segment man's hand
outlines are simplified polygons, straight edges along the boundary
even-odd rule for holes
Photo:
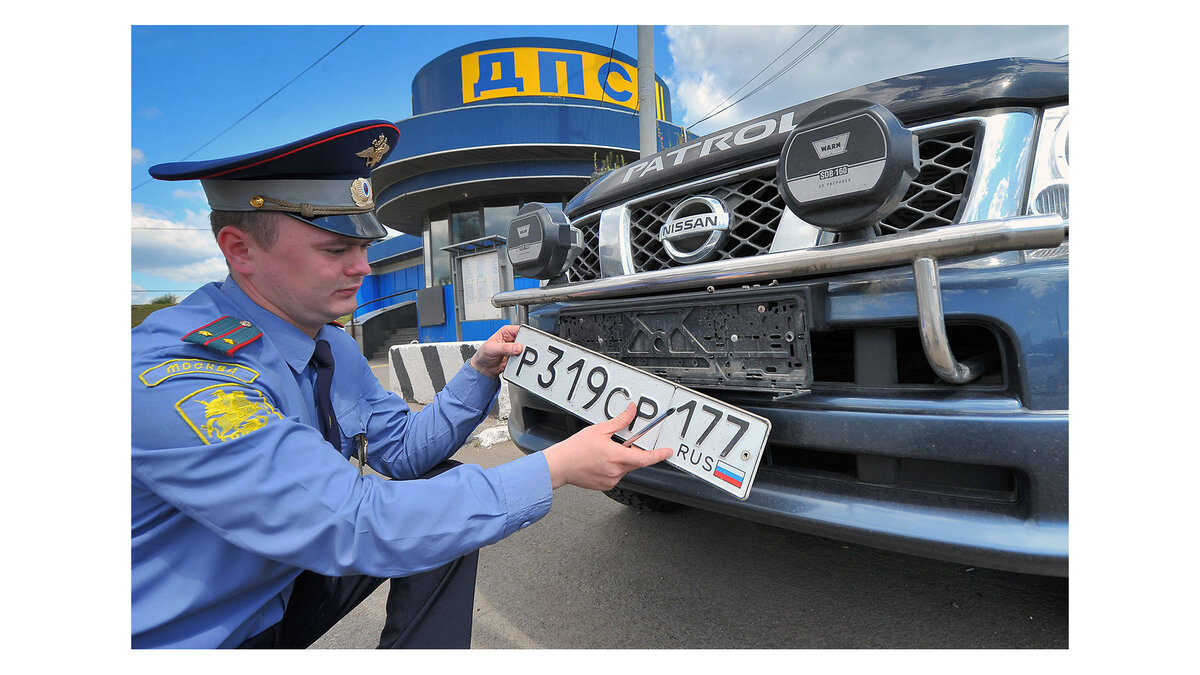
[[[630,404],[624,412],[610,420],[592,425],[543,451],[549,466],[553,488],[568,484],[598,490],[610,490],[627,472],[668,459],[674,451],[670,448],[644,450],[634,447],[625,447],[611,438],[612,434],[627,426],[635,413],[635,404]]]
[[[519,329],[517,325],[508,325],[500,328],[496,333],[483,343],[471,358],[471,364],[478,372],[494,379],[498,378],[505,368],[509,357],[520,354],[524,347],[514,342]]]

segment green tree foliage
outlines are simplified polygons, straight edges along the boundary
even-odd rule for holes
[[[179,297],[173,294],[169,294],[157,297],[145,304],[135,305],[131,305],[132,323],[132,327],[137,327],[148,315],[157,310],[166,307],[176,305],[179,301]]]

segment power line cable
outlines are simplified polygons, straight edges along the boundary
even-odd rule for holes
[[[711,113],[747,86],[781,58],[812,32],[817,26],[812,26],[794,42],[786,48],[774,59],[748,80],[736,90],[727,96],[720,102],[714,106],[712,110],[701,119],[701,121],[708,118]]]
[[[795,59],[782,69],[742,97],[722,108],[710,113],[686,128],[690,129],[698,124],[734,106],[752,96],[776,81],[823,45],[834,34],[842,27],[838,25],[833,27],[807,48]]]
[[[839,25],[833,27],[828,31],[796,59],[786,67],[777,73],[761,85],[738,101],[746,98],[769,85],[785,74],[818,49],[835,33],[842,27]]]
[[[615,46],[620,25],[614,25],[614,30],[605,67],[610,67],[614,59]],[[584,138],[590,138],[593,125],[595,119],[595,115],[589,115],[587,127]],[[606,94],[605,89],[605,82],[601,82],[600,93],[600,98],[595,100],[603,105],[605,101]],[[594,153],[594,169],[598,169],[598,153]],[[593,100],[588,97],[585,90],[585,100]],[[611,157],[612,152],[608,153]]]
[[[782,69],[739,99],[699,120],[689,127],[694,126],[734,106],[752,96],[779,79],[820,47],[835,33],[840,29],[841,25],[835,26],[802,52],[799,56]]]
[[[309,71],[335,51],[365,26],[360,25],[336,45],[294,77],[243,115],[231,125],[178,161],[185,161],[232,129]],[[135,190],[154,179],[149,178],[130,190]]]
[[[610,46],[610,50],[608,56],[608,60],[606,64],[606,68],[611,66],[615,49],[615,43],[617,38],[617,34],[619,29],[619,24],[614,27],[614,34]],[[602,85],[600,89],[601,95],[599,102],[603,103],[606,93],[603,84],[605,83],[601,83]]]

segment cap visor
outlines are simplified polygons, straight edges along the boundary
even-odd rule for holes
[[[309,219],[302,218],[297,214],[289,213],[289,215],[319,228],[339,234],[351,237],[369,239],[377,239],[385,237],[387,232],[383,225],[379,222],[374,213],[369,213],[317,217]]]

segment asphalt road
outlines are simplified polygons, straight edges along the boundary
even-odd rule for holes
[[[741,521],[693,508],[670,514],[641,514],[598,493],[569,486],[556,491],[553,508],[541,522],[481,551],[475,601],[472,649],[686,649],[1015,648],[1064,649],[1068,647],[1068,579],[1015,574],[896,554]],[[383,618],[384,586],[312,647],[316,649],[374,648]],[[491,466],[521,455],[510,441],[487,447],[470,442],[454,455],[459,461]],[[491,419],[482,428],[501,424]]]

